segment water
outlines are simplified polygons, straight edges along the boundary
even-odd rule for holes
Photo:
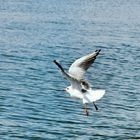
[[[1,0],[0,3],[0,139],[5,140],[28,140],[64,139],[93,140],[91,139],[107,140],[122,140],[127,139],[136,140],[140,139],[140,60],[140,1],[136,0],[110,0],[106,1],[102,0],[73,0],[69,1],[63,0],[46,0],[42,1],[32,0]],[[55,59],[59,60],[64,66],[66,70],[75,59],[100,48],[103,49],[101,53],[92,67],[91,67],[86,75],[93,87],[97,89],[99,88],[106,89],[106,94],[97,104],[100,112],[96,112],[92,104],[89,109],[90,116],[85,116],[82,109],[82,102],[69,98],[69,95],[61,90],[70,84],[62,77],[57,68],[52,61]]]

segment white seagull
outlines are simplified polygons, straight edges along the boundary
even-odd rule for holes
[[[69,86],[65,89],[70,95],[72,97],[78,98],[83,100],[83,104],[85,104],[85,106],[84,110],[87,116],[88,114],[89,116],[88,109],[88,103],[93,103],[95,107],[96,110],[98,110],[97,105],[96,107],[95,101],[96,101],[102,98],[105,93],[105,90],[99,89],[101,90],[93,90],[88,82],[85,80],[84,75],[87,70],[95,60],[97,55],[98,55],[101,50],[102,49],[99,49],[92,53],[82,57],[78,59],[73,63],[72,64],[69,69],[68,73],[66,72],[65,71],[61,65],[55,60],[54,61],[54,62],[60,69],[65,78],[69,80],[71,84],[71,86]]]

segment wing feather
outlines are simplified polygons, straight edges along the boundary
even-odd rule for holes
[[[81,79],[83,79],[83,77],[88,68],[93,64],[95,60],[97,55],[98,55],[101,50],[101,49],[97,50],[96,51],[92,53],[82,57],[78,59],[73,63],[72,64],[69,69],[69,74],[80,80]]]

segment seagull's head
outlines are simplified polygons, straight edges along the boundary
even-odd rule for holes
[[[72,88],[71,86],[67,86],[69,87],[65,88],[65,91],[69,93],[71,92]]]

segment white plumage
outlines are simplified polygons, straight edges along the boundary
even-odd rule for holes
[[[96,101],[102,98],[105,93],[105,90],[93,90],[89,84],[84,78],[84,75],[89,67],[90,67],[95,60],[97,55],[98,55],[101,50],[96,50],[96,51],[92,53],[82,57],[78,59],[73,63],[72,64],[69,69],[68,73],[64,71],[64,70],[60,64],[55,60],[54,61],[55,64],[60,68],[63,75],[70,81],[71,85],[72,86],[67,87],[66,90],[70,95],[71,97],[78,98],[83,100],[83,104],[91,103]]]

